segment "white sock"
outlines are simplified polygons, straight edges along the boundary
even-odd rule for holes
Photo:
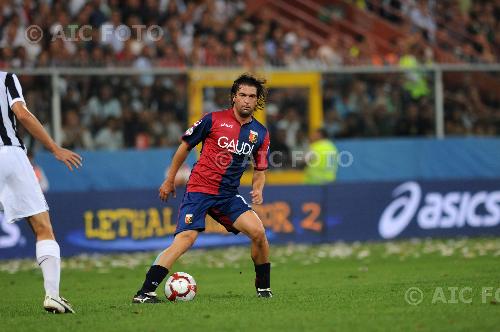
[[[56,298],[60,297],[59,296],[60,270],[60,248],[58,244],[55,240],[44,240],[36,242],[36,253],[37,261],[42,270],[44,281],[44,286],[46,294]]]

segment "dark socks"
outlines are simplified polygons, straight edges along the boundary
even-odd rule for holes
[[[168,269],[162,266],[158,265],[152,265],[148,271],[144,282],[141,289],[137,293],[143,293],[154,292],[159,285],[168,274]]]
[[[265,264],[255,265],[256,278],[255,281],[255,287],[258,288],[265,289],[270,288],[270,272],[271,264],[269,263],[263,263]]]

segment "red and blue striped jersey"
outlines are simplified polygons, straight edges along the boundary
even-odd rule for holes
[[[237,193],[241,177],[253,158],[254,169],[261,171],[268,168],[269,148],[270,141],[268,130],[254,118],[249,122],[242,125],[237,119],[232,108],[225,110],[209,113],[187,130],[182,137],[191,149],[199,143],[203,142],[200,158],[193,168],[187,186],[187,192],[198,192],[212,194],[230,194]]]

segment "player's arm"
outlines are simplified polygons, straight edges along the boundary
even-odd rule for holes
[[[82,166],[82,160],[81,156],[69,150],[62,148],[56,144],[46,131],[39,121],[27,108],[24,102],[20,101],[16,101],[11,107],[17,119],[31,135],[41,142],[54,156],[58,160],[62,162],[72,171],[73,167],[78,168]]]
[[[254,170],[252,181],[252,191],[250,192],[252,199],[252,203],[255,204],[262,204],[263,202],[263,190],[265,183],[265,170],[260,171],[256,170]]]
[[[250,192],[252,199],[252,203],[257,204],[263,204],[263,190],[265,183],[265,171],[267,170],[269,163],[269,147],[270,143],[269,132],[267,132],[262,143],[254,154],[254,170],[252,182],[252,191]]]
[[[193,126],[186,131],[182,137],[182,142],[174,156],[166,179],[160,187],[159,192],[159,196],[161,200],[166,201],[171,193],[176,197],[175,188],[175,177],[178,171],[188,156],[190,150],[206,138],[211,129],[212,123],[212,114],[207,114],[201,119],[193,124]]]
[[[162,184],[159,189],[159,196],[162,201],[167,201],[171,192],[175,198],[176,197],[175,186],[175,178],[178,171],[182,165],[185,161],[190,151],[190,147],[188,143],[183,140],[173,157],[171,165],[168,172],[167,177]]]

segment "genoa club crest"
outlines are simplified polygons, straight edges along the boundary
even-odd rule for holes
[[[258,133],[252,130],[250,130],[249,139],[250,143],[257,143],[258,135]]]
[[[185,217],[185,223],[187,224],[191,224],[193,219],[193,214],[186,214]]]

